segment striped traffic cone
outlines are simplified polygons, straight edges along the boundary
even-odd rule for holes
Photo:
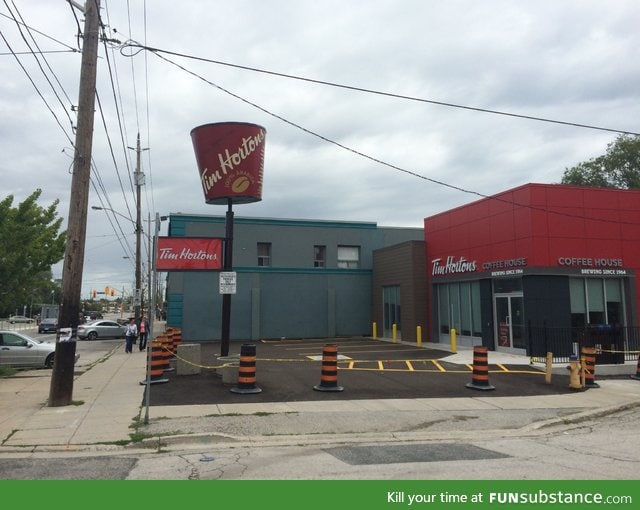
[[[147,379],[140,381],[140,385],[163,383],[169,382],[169,379],[164,377],[164,373],[165,361],[163,353],[162,343],[159,341],[153,341],[151,344],[151,354],[150,359],[147,365]]]
[[[473,361],[472,382],[465,384],[467,388],[486,391],[495,389],[496,388],[489,383],[488,360],[488,348],[483,346],[475,346],[473,353]]]
[[[631,378],[636,380],[640,380],[640,354],[638,358],[636,374],[631,376]]]
[[[243,344],[241,347],[240,359],[238,371],[238,382],[237,386],[230,389],[231,392],[241,394],[248,394],[259,393],[263,390],[256,386],[256,344]]]
[[[323,350],[321,376],[321,383],[313,387],[314,390],[326,392],[340,392],[345,389],[337,384],[337,362],[338,356],[336,344],[328,344],[323,347]]]

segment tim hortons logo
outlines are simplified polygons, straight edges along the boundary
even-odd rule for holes
[[[202,171],[201,178],[205,192],[209,192],[214,187],[216,183],[222,180],[228,173],[232,171],[254,152],[260,147],[265,138],[265,131],[261,129],[257,135],[250,137],[243,137],[240,145],[233,154],[227,149],[217,155],[220,165],[219,169],[213,170],[206,168]]]
[[[444,265],[441,258],[433,259],[432,262],[432,275],[436,275],[440,276],[450,274],[470,272],[476,271],[477,267],[476,261],[469,261],[462,257],[456,261],[453,256],[448,256]]]

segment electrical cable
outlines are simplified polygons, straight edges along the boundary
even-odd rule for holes
[[[528,115],[496,110],[422,98],[361,87],[347,85],[328,81],[309,78],[252,67],[215,60],[148,46],[132,41],[127,41],[122,46],[120,51],[125,56],[134,56],[134,54],[128,55],[123,52],[124,48],[135,47],[157,54],[161,53],[188,59],[200,61],[228,67],[295,80],[327,86],[399,99],[436,105],[441,106],[515,118],[563,125],[573,127],[597,130],[630,135],[640,135],[640,132],[636,132],[605,127]]]
[[[387,162],[331,139],[283,117],[245,98],[236,94],[158,53],[152,51],[157,57],[227,94],[264,113],[325,142],[373,162],[411,176],[448,188],[485,199],[490,199],[495,201],[552,214],[580,219],[607,223],[637,225],[635,222],[618,221],[607,219],[591,217],[552,210],[537,206],[525,204],[520,204],[514,201],[505,199],[495,195],[489,195],[437,180]]]

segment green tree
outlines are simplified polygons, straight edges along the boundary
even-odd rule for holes
[[[43,191],[38,189],[16,207],[13,207],[14,198],[11,194],[0,202],[0,283],[0,316],[15,313],[16,309],[36,303],[48,302],[51,297],[51,290],[55,288],[51,278],[51,266],[63,259],[65,250],[66,232],[59,232],[63,220],[57,217],[57,208],[59,201],[55,200],[50,206],[43,208],[37,202]]]
[[[605,154],[581,163],[571,168],[565,169],[561,183],[566,184],[606,187],[625,189],[640,189],[640,136],[619,135],[614,142],[608,144]]]

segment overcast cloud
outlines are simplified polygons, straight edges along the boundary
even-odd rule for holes
[[[521,119],[382,96],[289,79],[163,54],[169,60],[204,78],[200,79],[150,52],[118,48],[116,44],[100,45],[98,92],[104,117],[95,116],[93,183],[107,191],[91,189],[90,204],[106,206],[135,219],[133,177],[136,135],[140,131],[146,180],[142,202],[143,218],[175,212],[224,215],[225,206],[205,205],[189,133],[196,126],[212,122],[241,121],[259,124],[267,128],[263,202],[233,207],[237,216],[369,221],[385,226],[422,226],[423,218],[490,194],[529,182],[558,183],[565,168],[603,153],[617,133]],[[165,0],[102,1],[101,15],[110,37],[178,53],[326,81],[436,101],[640,133],[640,4],[635,0],[474,1],[470,0],[243,1],[195,0],[181,3]],[[2,0],[0,10],[0,198],[13,193],[16,204],[41,186],[43,206],[60,199],[59,213],[67,220],[72,158],[71,104],[77,104],[80,57],[76,35],[84,17],[62,0]],[[107,285],[130,290],[133,284],[135,239],[132,223],[118,217],[124,236],[114,230],[103,211],[89,210],[83,295]],[[332,145],[213,87],[205,79],[276,115],[366,155],[427,178],[410,175]],[[61,100],[57,99],[32,55],[23,53],[36,49],[32,37],[46,54],[41,63]],[[32,48],[26,45],[12,17],[19,14],[29,29],[21,27]],[[118,98],[122,132],[117,118],[114,97]],[[473,193],[459,191],[433,182],[440,181]]]

